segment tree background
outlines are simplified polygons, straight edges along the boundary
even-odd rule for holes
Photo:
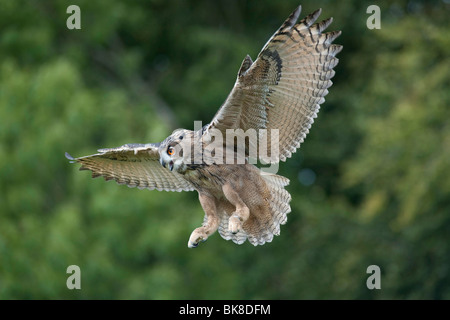
[[[331,90],[306,141],[290,161],[281,164],[279,173],[291,179],[292,211],[278,238],[262,247],[254,247],[247,242],[240,246],[222,239],[217,233],[193,251],[186,246],[191,231],[202,223],[203,213],[195,192],[171,193],[133,189],[91,178],[89,172],[78,172],[78,165],[69,164],[63,152],[78,156],[94,153],[97,148],[160,141],[178,127],[192,129],[194,119],[208,123],[232,88],[240,63],[248,52],[254,59],[267,40],[300,1],[246,0],[222,1],[55,1],[15,0],[0,3],[0,299],[450,299],[450,74],[449,1],[400,0],[396,1],[302,1],[302,17],[320,7],[324,9],[321,18],[335,17],[329,30],[343,30],[343,35],[334,42],[344,45]],[[81,290],[66,289],[66,268],[73,263],[81,268]],[[366,7],[376,3],[381,9],[381,30],[368,30]],[[66,8],[73,3],[81,8],[81,30],[68,30]],[[366,289],[367,267],[374,264],[381,268],[381,290]]]

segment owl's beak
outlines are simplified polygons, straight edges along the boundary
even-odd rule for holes
[[[162,159],[160,159],[160,162],[163,167],[167,168],[171,171],[172,171],[174,166],[174,162],[172,160],[168,161],[170,162],[168,163]]]

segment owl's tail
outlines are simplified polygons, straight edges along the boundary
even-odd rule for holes
[[[291,200],[291,194],[284,188],[289,184],[290,180],[282,176],[262,172],[261,174],[270,190],[271,198],[269,202],[270,209],[270,213],[272,216],[272,223],[263,231],[257,236],[248,235],[248,240],[254,245],[260,245],[272,241],[274,235],[280,235],[280,225],[287,223],[287,214],[292,211],[289,203]]]
[[[287,214],[292,211],[289,203],[291,200],[291,196],[289,192],[284,189],[289,184],[290,180],[282,176],[262,172],[261,175],[265,180],[270,190],[271,195],[270,206],[274,221],[278,226],[278,236],[279,232],[279,225],[285,224],[287,220]]]

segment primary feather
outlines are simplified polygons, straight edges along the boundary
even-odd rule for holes
[[[315,23],[321,12],[320,8],[296,24],[302,7],[298,7],[268,41],[259,54],[255,62],[251,63],[251,59],[248,55],[244,60],[238,74],[236,82],[230,94],[206,129],[218,129],[224,133],[229,129],[255,130],[266,129],[268,134],[266,138],[269,160],[273,163],[284,161],[292,155],[304,140],[319,111],[320,105],[325,101],[324,97],[328,94],[328,89],[332,84],[331,79],[334,75],[334,68],[339,61],[335,56],[343,47],[331,43],[342,32],[321,33],[332,23],[332,17],[319,23]],[[271,155],[271,129],[278,130],[279,139],[276,140],[278,152]]]

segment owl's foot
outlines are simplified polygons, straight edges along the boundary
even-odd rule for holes
[[[205,227],[201,227],[197,228],[192,232],[188,242],[188,247],[190,248],[194,248],[198,246],[200,242],[203,242],[207,240],[208,236],[204,228]]]
[[[244,205],[242,205],[237,207],[235,212],[233,213],[229,219],[229,222],[228,227],[230,232],[234,234],[238,233],[242,228],[243,223],[249,218],[250,213],[248,207]]]
[[[238,233],[242,228],[242,222],[239,216],[235,213],[229,218],[229,222],[228,227],[230,232],[234,234]]]

